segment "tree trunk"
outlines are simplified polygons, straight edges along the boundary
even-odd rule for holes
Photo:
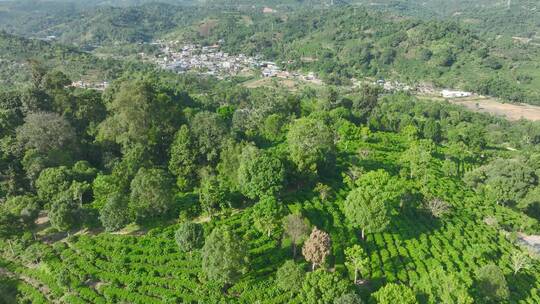
[[[10,250],[13,256],[15,256],[14,251],[13,249],[11,240],[9,240],[7,241],[10,248]]]
[[[362,240],[365,240],[365,230],[366,229],[362,228],[361,233]]]
[[[297,247],[295,242],[292,243],[293,251],[293,261],[296,257],[296,253]]]
[[[315,269],[315,265],[317,264],[313,263],[312,264],[312,271],[316,270]]]
[[[358,273],[358,268],[355,267],[354,278],[354,282],[356,285],[357,281]]]

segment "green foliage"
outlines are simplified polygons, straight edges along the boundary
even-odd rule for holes
[[[365,232],[369,233],[380,232],[386,229],[390,222],[389,210],[392,206],[393,200],[395,199],[394,194],[385,189],[383,185],[388,184],[390,177],[386,172],[382,171],[367,173],[357,182],[358,187],[349,192],[343,206],[346,217],[353,226],[362,230],[362,237],[364,237]],[[372,185],[378,185],[373,188]]]
[[[431,160],[432,147],[432,143],[429,141],[420,141],[422,142],[413,141],[409,149],[404,152],[400,160],[409,167],[410,177],[424,177],[427,173],[427,169]]]
[[[74,47],[60,44],[47,42],[37,39],[29,39],[9,34],[0,30],[0,51],[3,55],[3,60],[0,64],[0,88],[4,88],[11,89],[15,87],[22,87],[29,82],[33,84],[35,89],[39,87],[34,84],[41,85],[43,77],[36,77],[36,71],[28,61],[41,62],[42,70],[46,68],[53,69],[60,71],[67,75],[71,79],[82,79],[93,81],[100,81],[118,76],[123,65],[120,61],[109,59],[99,59],[91,54],[80,50]],[[31,97],[31,98],[38,102],[49,102],[48,98],[41,99],[48,96],[41,91],[32,89],[33,93],[38,93]],[[32,11],[36,13],[36,9],[30,9],[26,12]],[[19,23],[20,19],[15,18]],[[36,36],[32,34],[28,36]]]
[[[419,280],[415,285],[418,290],[428,295],[429,301],[431,303],[446,303],[469,304],[475,303],[473,299],[469,294],[467,290],[469,286],[464,282],[454,273],[445,272],[442,268],[437,267],[433,269],[430,269],[428,275],[421,278]]]
[[[119,182],[117,177],[113,175],[98,174],[95,178],[92,183],[92,188],[94,199],[93,205],[100,209],[108,200],[108,198],[120,193],[121,189]]]
[[[52,203],[49,210],[49,216],[52,227],[56,228],[57,230],[64,231],[68,231],[74,228],[80,224],[81,215],[81,211],[79,203],[74,200],[68,193],[64,192],[59,195]]]
[[[365,272],[369,261],[366,254],[364,250],[361,246],[357,245],[352,245],[354,246],[345,249],[346,262],[344,263],[353,270],[354,274],[354,282],[356,283],[358,279],[357,275],[359,271]]]
[[[111,102],[107,104],[107,110],[110,114],[99,126],[98,140],[103,141],[112,141],[122,146],[123,150],[126,151],[138,145],[142,145],[146,151],[152,151],[153,148],[161,148],[168,147],[171,139],[177,128],[180,112],[178,105],[169,95],[161,93],[157,93],[152,85],[146,81],[132,81],[122,83],[113,98]]]
[[[218,207],[223,207],[226,203],[226,193],[224,189],[215,175],[211,174],[203,177],[201,181],[201,186],[199,192],[199,201],[203,210],[209,215],[211,215],[215,212]]]
[[[522,259],[511,240],[518,233],[537,234],[538,161],[536,147],[540,142],[540,129],[537,123],[522,121],[511,122],[435,101],[421,101],[407,94],[383,94],[375,87],[288,91],[279,88],[249,89],[239,86],[237,81],[219,81],[166,73],[128,73],[104,92],[67,88],[65,75],[34,67],[31,89],[0,94],[0,267],[47,288],[46,299],[38,289],[18,288],[23,297],[31,302],[146,303],[189,302],[218,303],[253,303],[271,301],[277,303],[358,303],[355,290],[365,296],[364,284],[352,289],[352,270],[359,269],[370,290],[381,290],[382,284],[405,284],[413,289],[421,303],[469,303],[483,301],[473,270],[495,262],[507,273],[514,272],[507,302],[539,303],[537,261]],[[464,52],[475,37],[454,35],[461,30],[435,22],[428,26],[402,19],[404,32],[391,26],[383,30],[367,15],[351,23],[360,31],[345,32],[349,25],[326,20],[326,11],[319,19],[294,20],[296,12],[287,19],[274,18],[275,28],[298,24],[333,48],[304,44],[300,56],[315,56],[318,60],[305,64],[290,58],[291,69],[327,68],[326,81],[342,82],[353,76],[353,68],[369,76],[404,62],[402,51],[410,58],[420,55],[417,48],[429,48],[433,54],[423,64],[443,79],[454,73],[468,74]],[[54,112],[73,127],[75,148],[48,153],[19,144],[16,131],[35,110]],[[61,242],[54,242],[55,232],[47,223],[32,224],[43,205],[56,229],[74,232],[78,225],[88,226],[98,213],[106,231],[120,229],[136,217],[146,226],[131,225],[122,233],[79,233]],[[435,220],[417,205],[421,202],[443,202],[454,211],[442,221]],[[179,226],[168,221],[180,211],[194,218],[198,228]],[[450,68],[434,66],[444,48],[450,48],[457,59]],[[290,51],[298,46],[287,30],[273,36],[269,51],[283,39],[291,39]],[[305,260],[288,263],[290,245],[294,250],[303,243]],[[358,218],[364,219],[369,233],[358,246]],[[327,273],[320,270],[302,275],[306,262],[332,271]],[[491,54],[466,53],[482,63]],[[385,295],[409,293],[391,285]],[[100,138],[108,127],[121,131],[106,138]],[[212,232],[201,251],[202,230]],[[477,191],[471,191],[460,177],[471,170],[466,179]],[[312,223],[321,228],[305,241]],[[334,24],[332,35],[321,29]],[[349,20],[335,14],[336,22]],[[336,64],[335,58],[354,66]],[[508,67],[503,57],[501,73]],[[264,22],[270,15],[256,15]],[[178,194],[174,179],[183,191]],[[356,36],[353,44],[344,42]]]
[[[58,152],[59,150],[72,148],[75,141],[75,134],[73,129],[65,119],[54,113],[32,113],[26,116],[24,124],[17,129],[17,138],[20,144],[26,149],[35,149],[40,153],[46,154]]]
[[[201,248],[204,243],[204,232],[202,226],[199,224],[191,222],[183,222],[175,232],[175,239],[181,252],[190,252],[196,249]]]
[[[2,208],[0,210],[0,237],[4,238],[5,239],[9,239],[16,234],[20,232],[20,228],[18,218],[12,213]]]
[[[238,180],[240,185],[240,189],[243,194],[252,199],[261,198],[264,196],[272,196],[278,194],[283,186],[285,175],[285,170],[280,160],[272,155],[258,150],[257,148],[250,146],[246,146],[243,150],[240,159],[240,164],[238,170]]]
[[[287,260],[283,265],[279,267],[276,273],[276,284],[281,290],[293,293],[298,293],[302,286],[304,278],[306,274],[301,265],[297,264],[294,260]]]
[[[41,209],[41,206],[36,198],[31,196],[25,195],[19,196],[13,196],[8,198],[2,206],[4,210],[19,218],[24,226],[31,228],[33,226],[36,219]]]
[[[227,227],[215,227],[206,240],[202,252],[202,268],[208,279],[223,284],[231,284],[237,281],[246,270],[247,266],[247,254],[243,243],[237,235]]]
[[[496,159],[488,164],[467,173],[464,179],[469,185],[478,189],[485,191],[488,198],[495,200],[499,203],[515,205],[526,197],[528,192],[534,188],[539,183],[539,178],[531,167],[519,159],[508,160],[502,159]]]
[[[36,186],[38,195],[40,199],[47,203],[52,202],[59,194],[64,192],[68,190],[70,186],[72,179],[69,169],[64,166],[59,167],[49,168],[42,171],[39,177],[36,181]]]
[[[184,190],[188,190],[193,184],[196,166],[196,157],[194,144],[190,134],[189,128],[185,125],[182,125],[180,129],[176,132],[175,137],[170,149],[170,158],[168,166],[169,170],[177,179],[176,183],[179,189]]]
[[[302,118],[295,121],[291,126],[287,135],[287,141],[291,159],[296,165],[300,171],[317,175],[331,157],[334,152],[333,136],[329,128],[321,121],[309,118]]]
[[[134,214],[137,221],[148,219],[165,215],[174,205],[175,200],[174,195],[174,183],[171,177],[163,169],[149,169],[141,168],[131,182],[131,190],[129,202],[129,207]]]
[[[209,112],[200,112],[195,115],[190,122],[190,129],[192,133],[192,136],[195,140],[198,153],[204,162],[208,162],[213,163],[217,161],[222,147],[227,137],[227,129],[225,123],[217,114]]]
[[[116,231],[122,228],[128,224],[131,220],[131,216],[129,208],[128,199],[125,195],[117,193],[110,196],[107,201],[99,211],[99,218],[102,224],[106,231]]]
[[[281,221],[284,210],[282,203],[277,201],[274,197],[270,196],[264,196],[259,202],[254,205],[252,212],[252,216],[255,228],[262,233],[267,235],[269,237],[273,235],[279,234],[277,229],[281,228]]]
[[[312,303],[316,304],[331,303],[336,299],[349,292],[351,288],[350,284],[339,276],[339,274],[327,272],[321,269],[315,271],[307,274],[302,284],[302,287],[298,296],[298,300],[302,303]]]
[[[283,227],[284,233],[287,237],[291,239],[292,244],[293,248],[293,257],[296,257],[297,246],[301,244],[308,236],[310,230],[310,226],[308,221],[299,214],[289,214],[283,218]]]
[[[491,264],[483,267],[478,270],[476,276],[477,283],[478,287],[478,291],[482,298],[488,303],[499,303],[508,299],[509,295],[509,291],[505,277],[503,273],[499,267],[495,265]]]
[[[376,301],[376,303],[381,304],[403,303],[404,304],[414,304],[418,303],[414,292],[408,287],[404,285],[391,283],[386,285],[380,289],[376,292],[371,295]]]
[[[362,304],[365,302],[363,301],[362,301],[361,297],[355,293],[346,293],[335,299],[333,303],[336,304]]]

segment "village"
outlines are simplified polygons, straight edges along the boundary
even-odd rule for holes
[[[151,61],[165,69],[180,73],[194,72],[203,75],[213,76],[220,79],[237,76],[252,76],[254,75],[269,78],[295,79],[322,84],[313,71],[305,74],[283,70],[277,63],[263,59],[260,55],[254,57],[243,54],[234,55],[222,51],[219,44],[221,41],[213,45],[205,46],[194,44],[183,44],[179,41],[157,41],[150,44],[159,46],[160,51],[157,56],[149,56],[143,53],[138,54],[141,59]]]
[[[231,55],[220,50],[220,46],[217,44],[209,46],[204,46],[193,44],[189,44],[181,45],[179,41],[172,41],[166,42],[158,41],[151,43],[160,47],[160,53],[152,59],[156,64],[165,69],[180,73],[193,72],[207,75],[214,76],[220,79],[231,76],[236,76],[249,73],[260,66],[264,65],[276,72],[279,70],[275,64],[271,62],[264,62],[259,58],[250,57],[243,54],[235,55]],[[145,54],[141,53],[140,56],[144,58]]]
[[[156,56],[143,53],[138,54],[139,59],[145,61],[153,63],[166,70],[181,74],[188,72],[215,77],[221,79],[238,76],[254,76],[264,78],[273,78],[289,80],[296,80],[317,85],[324,85],[323,81],[313,72],[302,73],[298,71],[288,71],[281,68],[276,62],[265,60],[259,54],[253,57],[242,54],[231,54],[222,51],[220,45],[221,41],[213,45],[204,46],[196,44],[184,44],[180,41],[157,41],[149,43],[160,48]],[[471,92],[448,89],[440,89],[428,84],[421,84],[411,85],[394,80],[357,79],[352,78],[353,87],[360,87],[366,84],[379,86],[386,92],[408,92],[425,96],[437,96],[447,99],[456,99],[474,96]],[[72,83],[71,87],[95,89],[102,91],[108,87],[109,83],[105,81],[96,83],[79,80]]]

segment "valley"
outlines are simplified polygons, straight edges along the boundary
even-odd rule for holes
[[[79,304],[246,303],[271,304],[440,304],[540,304],[540,80],[540,49],[535,45],[540,29],[534,0],[422,0],[348,0],[269,0],[265,1],[117,0],[0,0],[0,303]]]

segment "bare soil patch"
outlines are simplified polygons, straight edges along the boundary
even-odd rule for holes
[[[213,19],[209,20],[208,20],[200,24],[198,28],[198,31],[200,35],[206,37],[210,34],[211,30],[217,26],[217,20]]]
[[[482,96],[473,96],[465,98],[445,99],[453,104],[461,105],[468,109],[473,111],[486,113],[506,118],[511,121],[523,119],[534,121],[540,121],[540,106],[536,106],[527,104],[513,103],[502,103],[493,98]],[[428,97],[431,99],[445,100],[442,97]]]

